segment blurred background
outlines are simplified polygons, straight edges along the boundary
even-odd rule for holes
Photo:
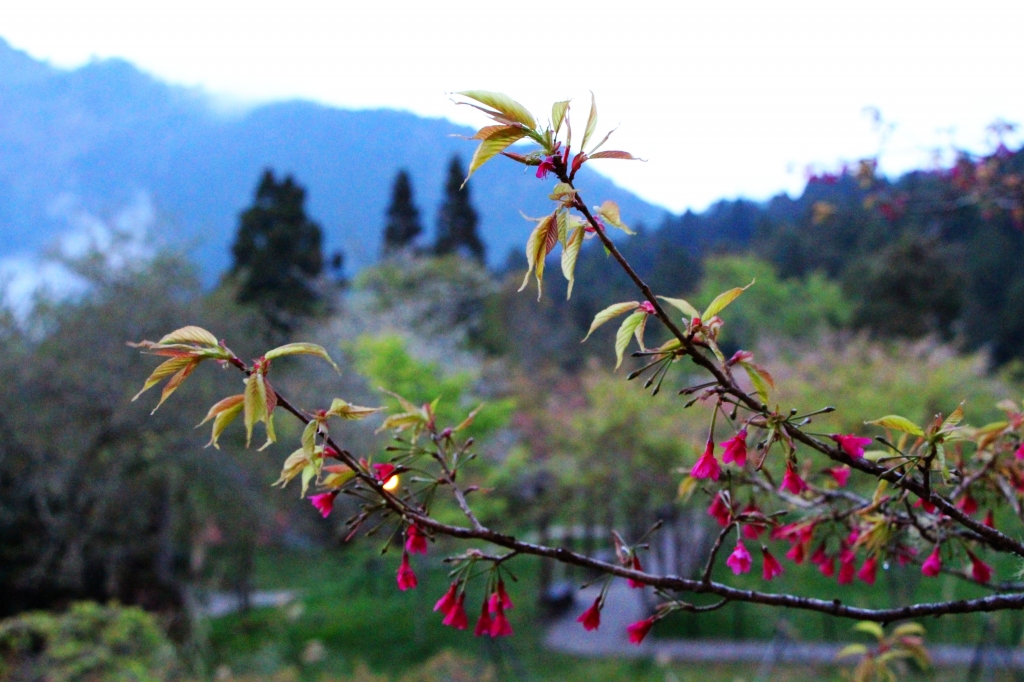
[[[448,586],[443,556],[459,546],[440,539],[416,565],[420,588],[398,592],[396,546],[383,535],[346,541],[348,506],[324,521],[294,487],[270,489],[300,430],[280,418],[279,444],[256,453],[230,428],[215,450],[195,426],[218,399],[237,390],[239,377],[205,366],[152,417],[153,396],[130,402],[154,363],[124,345],[191,323],[208,328],[245,359],[292,339],[320,342],[340,362],[340,376],[309,360],[275,361],[275,385],[298,404],[317,408],[337,396],[362,405],[389,404],[382,385],[420,403],[441,396],[440,419],[454,423],[482,400],[487,405],[472,428],[481,454],[468,475],[486,492],[475,501],[485,524],[610,558],[610,527],[636,539],[657,520],[665,524],[650,548],[650,567],[691,576],[715,536],[704,495],[680,496],[679,484],[706,436],[707,412],[683,409],[674,392],[693,377],[673,374],[655,397],[615,372],[610,329],[579,345],[596,311],[637,294],[594,243],[583,247],[570,301],[552,263],[542,302],[520,288],[529,215],[544,215],[551,184],[500,158],[460,189],[481,117],[451,103],[450,91],[475,88],[505,91],[543,117],[551,102],[569,97],[580,128],[595,92],[602,132],[619,125],[610,144],[648,160],[588,163],[576,183],[591,205],[612,198],[637,236],[618,238],[621,250],[656,291],[706,305],[720,290],[758,281],[726,314],[725,348],[752,349],[777,378],[779,404],[809,410],[837,404],[818,430],[850,432],[886,412],[923,420],[966,399],[967,420],[978,425],[998,418],[997,401],[1021,398],[1024,379],[1024,161],[1017,36],[1022,8],[996,2],[949,10],[921,3],[697,8],[662,2],[627,10],[580,3],[530,12],[466,3],[335,4],[42,2],[10,8],[0,20],[0,235],[0,680],[321,680],[369,682],[475,680],[839,680],[832,658],[841,643],[859,640],[849,621],[738,604],[701,616],[675,614],[639,650],[625,643],[624,627],[656,603],[648,591],[613,588],[600,633],[584,633],[574,619],[594,598],[586,572],[525,558],[515,565],[513,639],[493,640],[443,628],[430,609]],[[1024,633],[1021,613],[929,620],[927,640],[945,665],[912,679],[1024,679],[1009,655]],[[923,583],[915,567],[887,566],[876,584],[835,585],[812,566],[790,565],[774,588],[870,606],[983,595],[949,576]],[[354,453],[380,453],[387,442],[371,420],[345,426],[339,434]]]

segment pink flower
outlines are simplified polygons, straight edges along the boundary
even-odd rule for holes
[[[842,466],[840,467],[834,467],[826,470],[834,479],[839,487],[845,487],[849,479],[851,471],[848,466]]]
[[[923,499],[918,499],[913,506],[917,508],[921,508],[927,513],[934,513],[936,509],[935,505]]]
[[[830,436],[840,447],[846,454],[853,458],[863,457],[864,453],[864,447],[873,443],[871,438],[860,437],[850,434],[843,435],[841,434],[834,434]]]
[[[500,601],[502,608],[506,610],[513,608],[513,604],[508,594],[507,594],[503,580],[499,579],[495,593]]]
[[[746,429],[742,429],[733,437],[725,441],[721,444],[724,449],[722,457],[722,462],[727,463],[734,462],[737,467],[744,467],[746,462],[747,454],[747,450],[746,441],[747,433]]]
[[[637,555],[634,554],[632,558],[631,568],[636,571],[643,571],[643,568]],[[637,581],[628,577],[627,581],[630,588],[637,589],[641,589],[646,586],[643,582]]]
[[[870,585],[875,583],[877,571],[877,559],[875,556],[871,556],[863,562],[861,569],[857,572],[857,577],[861,580]]]
[[[427,554],[428,547],[426,537],[422,530],[417,525],[413,524],[408,527],[406,532],[407,538],[405,546],[407,552],[411,554]]]
[[[416,576],[411,567],[409,561],[409,557],[407,552],[403,552],[402,560],[397,573],[397,583],[400,590],[404,591],[415,588],[418,584]]]
[[[796,472],[791,461],[787,463],[786,470],[783,477],[782,488],[795,495],[802,493],[807,487],[805,482]]]
[[[768,549],[763,547],[763,580],[771,580],[775,577],[783,573],[783,569],[781,565],[770,552]]]
[[[489,613],[488,602],[486,600],[482,605],[480,616],[474,630],[474,635],[478,637],[485,635],[490,636],[493,623]]]
[[[630,643],[638,645],[642,642],[656,621],[653,616],[644,620],[635,622],[631,624],[627,627],[627,631]]]
[[[458,582],[453,582],[446,593],[436,603],[433,609],[434,612],[440,612],[447,616],[457,603],[456,596],[458,586]]]
[[[990,508],[987,512],[982,524],[990,528],[995,529],[993,512]]]
[[[443,625],[451,627],[458,630],[465,630],[468,626],[468,618],[464,607],[465,597],[465,592],[458,596],[456,603],[451,607],[443,621]]]
[[[751,555],[742,542],[738,541],[735,548],[726,561],[726,565],[730,567],[735,575],[749,572],[751,567],[752,562]]]
[[[547,177],[548,173],[554,170],[553,156],[547,156],[539,165],[535,176],[539,179],[543,179]]]
[[[838,583],[842,585],[851,584],[853,581],[856,569],[854,563],[855,557],[855,553],[847,549],[840,552],[840,564],[838,578]]]
[[[965,514],[972,515],[978,510],[978,504],[968,491],[956,504],[957,508],[961,509]]]
[[[715,494],[712,504],[708,508],[707,513],[713,517],[718,522],[720,526],[727,526],[731,518],[731,510],[724,500],[722,493]]]
[[[653,305],[650,301],[644,301],[638,305],[638,310],[647,313],[648,315],[652,315],[656,313],[656,311]]]
[[[314,495],[309,498],[311,503],[321,514],[323,518],[327,518],[333,509],[334,501],[338,494],[338,491],[331,491],[325,493]]]
[[[923,563],[921,571],[923,575],[930,577],[936,577],[939,575],[942,565],[940,550],[940,545],[937,544],[933,550],[933,551]]]
[[[986,583],[990,581],[992,573],[991,567],[984,563],[975,555],[972,552],[968,551],[968,556],[971,562],[971,570],[973,578],[980,583]]]
[[[387,463],[378,463],[373,465],[375,476],[379,482],[386,483],[391,477],[396,468],[394,465]]]
[[[715,443],[710,439],[708,439],[704,453],[699,458],[691,470],[691,476],[700,479],[710,478],[717,481],[720,475],[720,466],[713,453]]]
[[[798,565],[803,563],[806,557],[805,546],[803,543],[797,543],[787,552],[786,557]]]
[[[835,557],[826,557],[822,562],[818,564],[819,570],[824,577],[832,577],[835,573]]]
[[[823,541],[810,556],[810,562],[815,565],[820,565],[828,560],[825,543]]]
[[[742,533],[743,537],[747,539],[756,540],[766,530],[766,526],[763,522],[754,521],[743,524]],[[763,516],[757,506],[751,501],[742,511],[743,514]]]
[[[504,612],[500,599],[497,604],[497,609],[491,624],[490,633],[492,638],[512,636],[513,630]]]
[[[1024,442],[1022,442],[1015,452],[1016,459],[1020,460],[1024,460]]]
[[[586,631],[590,631],[597,630],[600,625],[601,600],[599,596],[590,607],[577,618],[577,622],[581,623]]]

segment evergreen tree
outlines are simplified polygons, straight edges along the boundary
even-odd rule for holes
[[[415,240],[422,232],[419,216],[419,212],[414,203],[411,183],[407,170],[403,169],[396,175],[392,190],[391,202],[387,212],[387,223],[384,231],[382,252],[385,257],[412,247]]]
[[[230,274],[238,280],[238,302],[257,304],[275,327],[286,330],[292,326],[290,319],[296,315],[307,315],[313,312],[320,298],[313,284],[323,267],[322,231],[319,225],[308,218],[304,210],[305,191],[290,175],[277,182],[272,170],[266,169],[257,187],[254,204],[240,215],[239,229],[232,249],[234,264]]]
[[[485,259],[485,247],[477,233],[478,216],[471,204],[468,187],[461,187],[467,172],[456,154],[450,161],[445,188],[445,197],[438,216],[437,235],[434,250],[437,255],[455,254],[471,257],[483,264]]]

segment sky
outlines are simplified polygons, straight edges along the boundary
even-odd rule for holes
[[[647,162],[599,161],[592,166],[642,197],[673,210],[702,209],[715,200],[743,196],[761,200],[781,191],[800,192],[810,165],[824,171],[868,155],[881,154],[883,171],[891,174],[935,163],[936,150],[959,147],[981,152],[990,148],[985,128],[995,120],[1024,123],[1023,50],[1019,36],[1024,7],[1020,1],[958,3],[862,0],[857,2],[600,2],[518,3],[433,1],[315,2],[89,0],[3,0],[0,34],[15,47],[60,67],[75,67],[95,58],[120,57],[169,82],[200,87],[235,105],[299,97],[347,108],[396,108],[483,126],[481,114],[453,104],[449,93],[472,88],[506,92],[546,120],[553,101],[571,97],[579,129],[584,124],[592,90],[598,101],[600,131],[619,125],[607,148],[628,150]],[[867,110],[876,109],[893,132],[882,136]]]

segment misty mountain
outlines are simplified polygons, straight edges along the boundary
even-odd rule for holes
[[[0,226],[6,239],[2,256],[31,253],[54,242],[80,214],[111,219],[126,207],[148,202],[154,209],[157,236],[166,243],[187,245],[209,279],[226,268],[239,213],[251,203],[255,185],[264,167],[292,175],[308,189],[307,213],[325,228],[325,252],[344,250],[349,273],[376,260],[393,178],[400,167],[410,171],[417,204],[431,240],[449,157],[458,152],[467,163],[476,144],[453,136],[474,132],[449,122],[392,110],[350,111],[305,101],[287,101],[231,110],[203,91],[168,85],[117,59],[96,61],[74,70],[56,69],[11,48],[0,38]],[[478,172],[468,186],[481,219],[480,227],[491,264],[504,263],[510,249],[521,249],[532,225],[520,216],[546,213],[551,182],[539,182],[530,171],[499,160]],[[643,201],[594,172],[582,172],[578,182],[591,204],[608,198],[617,201],[627,222],[658,226],[668,213]]]

